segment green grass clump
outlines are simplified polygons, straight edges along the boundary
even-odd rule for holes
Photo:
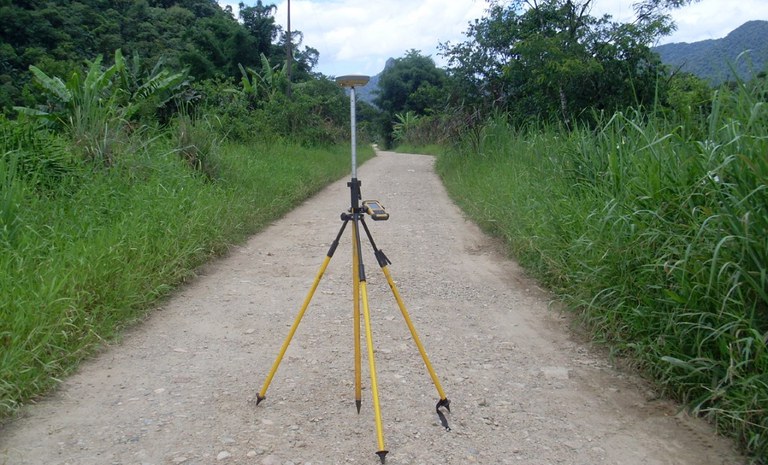
[[[105,341],[113,340],[122,328],[143,317],[155,302],[194,274],[195,268],[280,216],[330,182],[341,178],[349,169],[348,148],[311,149],[282,143],[270,146],[223,145],[206,154],[207,160],[215,159],[215,172],[202,171],[179,154],[178,139],[167,132],[148,142],[128,144],[132,152],[117,154],[111,167],[103,168],[70,159],[50,146],[43,152],[27,149],[43,141],[58,141],[43,131],[30,135],[9,122],[0,121],[2,129],[16,138],[0,150],[0,334],[0,418],[10,417],[19,405],[51,388]],[[370,158],[372,151],[363,148],[360,159]],[[46,182],[54,173],[57,182]]]
[[[553,128],[513,129],[497,118],[467,139],[464,151],[439,157],[438,169],[456,202],[487,230],[506,239],[513,254],[583,316],[597,338],[632,359],[670,395],[687,403],[694,412],[710,418],[722,432],[735,436],[759,464],[768,456],[768,183],[768,112],[761,88],[743,86],[718,92],[705,128],[692,128],[635,112],[614,115],[595,129],[578,129],[568,132]]]

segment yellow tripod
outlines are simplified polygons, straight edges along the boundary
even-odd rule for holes
[[[364,230],[378,263],[382,270],[439,396],[435,409],[443,427],[450,431],[445,414],[439,409],[443,408],[450,413],[450,403],[445,394],[388,269],[390,262],[382,250],[377,248],[369,229],[365,222],[365,214],[369,215],[375,220],[387,220],[388,215],[377,201],[364,201],[361,206],[360,182],[356,177],[355,136],[355,86],[365,84],[369,78],[362,76],[345,76],[337,79],[342,86],[351,87],[352,148],[352,178],[349,183],[351,198],[351,208],[341,215],[342,224],[327,253],[325,258],[277,356],[257,397],[257,405],[266,398],[266,392],[333,256],[347,225],[351,222],[352,238],[353,312],[354,338],[355,390],[355,404],[359,414],[361,406],[361,334],[360,330],[361,302],[364,325],[377,437],[378,455],[383,465],[387,452],[385,446],[378,390],[366,279],[361,249],[360,226]]]

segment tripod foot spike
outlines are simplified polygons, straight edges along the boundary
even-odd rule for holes
[[[355,403],[358,415],[360,413],[361,409],[361,400],[356,400]]]
[[[436,412],[445,431],[449,432],[451,429],[449,425],[446,417],[444,413],[439,408],[444,407],[450,414],[450,402],[447,398],[443,398],[438,401],[436,405]]]
[[[385,458],[388,452],[389,451],[383,450],[375,453],[379,456],[382,465],[383,464],[385,463]]]
[[[257,394],[256,399],[256,405],[258,406],[262,401],[266,399],[266,397],[259,394]]]

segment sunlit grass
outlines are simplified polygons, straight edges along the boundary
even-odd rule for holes
[[[256,146],[226,145],[218,149],[216,180],[191,168],[177,155],[172,137],[164,137],[129,154],[121,154],[110,169],[95,169],[76,164],[69,166],[70,171],[57,186],[42,186],[37,179],[46,172],[19,174],[17,152],[6,147],[0,158],[0,373],[0,418],[11,416],[20,404],[48,390],[105,341],[114,340],[123,328],[142,318],[157,300],[194,275],[195,268],[281,216],[331,181],[338,180],[349,171],[348,148],[312,149],[285,144]],[[360,148],[360,160],[372,157],[372,149]]]
[[[502,119],[493,120],[468,140],[461,154],[440,156],[437,167],[456,202],[489,231],[506,239],[511,251],[526,268],[545,282],[582,316],[597,338],[636,362],[637,366],[657,380],[660,389],[688,404],[693,411],[708,417],[723,431],[737,437],[759,464],[768,456],[768,270],[768,108],[763,104],[762,89],[738,85],[735,91],[720,90],[705,128],[685,128],[686,122],[673,122],[632,111],[606,118],[597,129],[586,128],[568,132],[549,127],[518,130],[507,127]],[[698,141],[685,134],[706,134]]]

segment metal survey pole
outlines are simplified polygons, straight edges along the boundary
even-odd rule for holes
[[[367,84],[369,80],[369,76],[357,75],[347,75],[336,78],[336,82],[342,87],[350,89],[350,107],[351,129],[351,162],[352,170],[351,175],[353,180],[357,180],[356,137],[356,87],[361,87]]]

